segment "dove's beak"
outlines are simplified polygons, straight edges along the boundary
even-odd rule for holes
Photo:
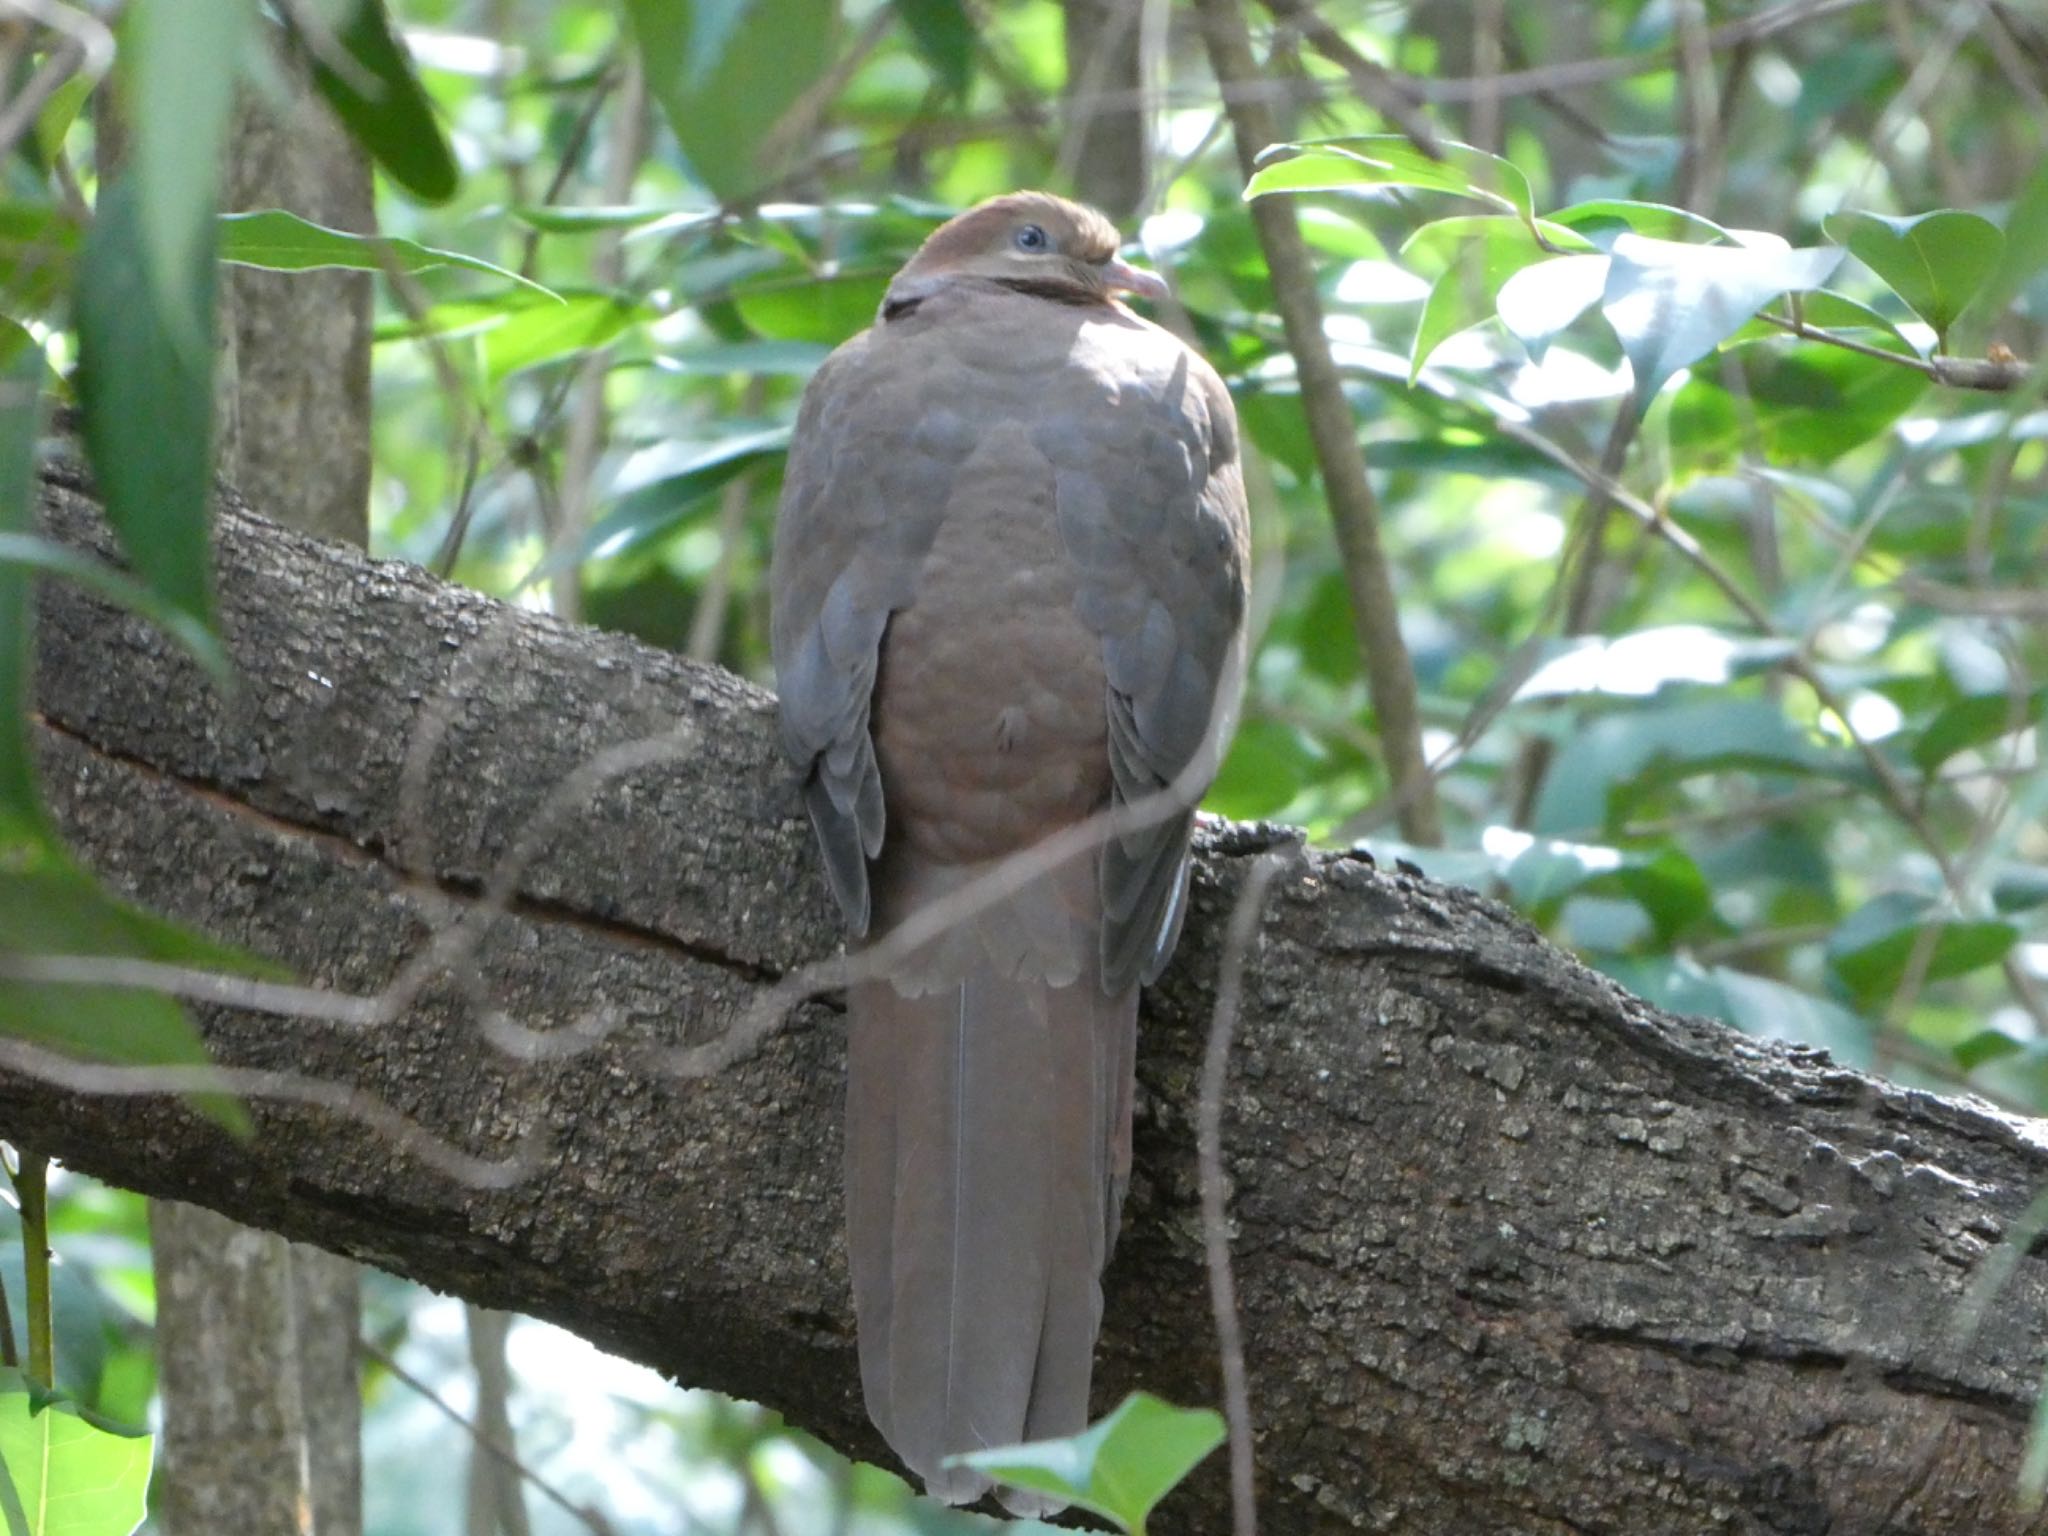
[[[1157,273],[1137,268],[1118,258],[1110,258],[1102,267],[1104,285],[1111,291],[1120,291],[1156,301],[1168,298],[1170,290],[1164,278]]]

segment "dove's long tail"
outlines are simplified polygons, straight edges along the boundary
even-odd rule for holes
[[[864,1392],[870,1417],[937,1499],[970,1503],[990,1487],[986,1477],[942,1465],[955,1452],[1075,1433],[1086,1426],[1093,1352],[1102,1314],[1100,1277],[1113,1243],[1130,1166],[1130,1112],[1138,991],[1104,993],[1096,944],[1069,945],[1052,913],[1094,899],[1092,860],[1083,860],[969,919],[893,979],[862,982],[849,990],[850,1039],[846,1133],[848,1233]],[[1018,1514],[1050,1513],[1051,1502],[1011,1492],[1004,1500]]]

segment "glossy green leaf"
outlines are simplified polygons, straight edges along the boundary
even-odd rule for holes
[[[939,84],[954,97],[964,96],[971,83],[976,42],[974,23],[961,0],[893,0],[894,9],[902,20],[920,57],[924,60]]]
[[[1400,135],[1368,135],[1276,145],[1265,150],[1244,191],[1245,199],[1282,192],[1349,190],[1366,187],[1397,187],[1450,193],[1492,203],[1518,215],[1525,224],[1534,225],[1533,197],[1527,177],[1509,161],[1462,143],[1442,141],[1443,159],[1433,159]]]
[[[452,148],[415,73],[410,56],[392,28],[383,0],[355,0],[333,36],[353,67],[344,73],[323,60],[324,49],[309,49],[316,86],[356,140],[391,177],[413,197],[431,204],[451,199],[459,185],[459,171]]]
[[[835,345],[873,323],[894,268],[847,271],[830,277],[793,282],[780,279],[736,291],[732,297],[741,316],[756,334],[773,339],[805,341]]]
[[[791,429],[785,427],[720,441],[679,471],[631,491],[589,529],[580,547],[551,558],[526,576],[527,583],[588,560],[617,558],[667,537],[705,508],[714,493],[746,470],[778,460],[787,452]]]
[[[1945,350],[1950,327],[1998,267],[2005,239],[1998,227],[1980,215],[1959,210],[1940,210],[1915,217],[1899,218],[1858,211],[1835,213],[1824,221],[1825,232],[1840,241],[1936,330],[1939,346]]]
[[[2000,962],[2019,936],[2016,926],[2002,921],[1964,918],[1942,912],[1930,898],[1911,893],[1897,892],[1880,896],[1853,913],[1838,926],[1827,943],[1829,968],[1864,1006],[1882,1007],[1901,984],[1924,933],[1932,931],[1923,978],[1932,982]]]
[[[1673,458],[1688,471],[1731,468],[1753,453],[1782,468],[1825,465],[1878,438],[1925,396],[1932,382],[1920,371],[1832,346],[1796,341],[1782,333],[1726,348],[1718,366],[1697,367],[1672,399],[1669,419]]]
[[[834,0],[627,0],[626,8],[641,55],[650,94],[660,104],[697,178],[724,202],[738,199],[767,184],[797,145],[773,130],[831,63],[835,53],[837,10]],[[760,45],[763,38],[774,38],[773,47]]]
[[[1501,286],[1496,297],[1496,310],[1504,326],[1521,342],[1533,361],[1540,363],[1554,338],[1601,301],[1607,282],[1608,258],[1594,255],[1568,255],[1531,264],[1512,274]]]
[[[204,255],[186,271],[184,286],[168,295],[148,282],[141,214],[131,173],[104,189],[87,239],[73,302],[81,348],[77,384],[83,412],[84,440],[108,516],[139,575],[166,603],[204,624],[212,610],[208,533],[212,470],[214,280],[211,216],[204,221]]]
[[[1634,370],[1636,410],[1643,412],[1672,374],[1701,360],[1747,323],[1766,304],[1788,292],[1819,288],[1831,276],[1843,253],[1833,248],[1783,250],[1689,245],[1628,234],[1615,238],[1602,307]]]
[[[1723,226],[1685,210],[1658,204],[1618,199],[1595,199],[1577,203],[1544,216],[1553,224],[1568,227],[1604,251],[1620,234],[1631,233],[1661,240],[1712,244],[1729,238]]]
[[[1958,1066],[1965,1071],[1970,1071],[1983,1064],[2022,1052],[2025,1048],[2024,1044],[2004,1032],[1994,1029],[1984,1029],[1970,1035],[1952,1047],[1952,1053]]]
[[[1010,1485],[1059,1497],[1108,1517],[1131,1533],[1143,1533],[1153,1507],[1227,1437],[1224,1421],[1216,1411],[1180,1409],[1142,1391],[1126,1398],[1113,1412],[1077,1436],[975,1452],[949,1459],[953,1463],[970,1466]]]
[[[1635,903],[1648,916],[1661,944],[1669,945],[1679,933],[1701,919],[1711,908],[1711,894],[1705,878],[1689,856],[1677,848],[1642,851],[1546,839],[1532,839],[1504,863],[1501,873],[1516,904],[1528,909],[1553,910],[1566,898],[1580,893],[1620,895]]]
[[[120,57],[128,128],[127,163],[119,184],[130,207],[119,215],[124,226],[121,260],[139,269],[129,280],[153,295],[146,327],[159,333],[160,341],[195,355],[186,366],[212,368],[210,288],[214,238],[212,220],[240,59],[256,15],[255,0],[151,0],[123,12]],[[191,300],[203,291],[210,297],[195,315]],[[104,193],[97,225],[108,219]]]
[[[1520,222],[1506,217],[1457,221],[1454,251],[1449,264],[1435,282],[1425,303],[1410,353],[1409,381],[1411,386],[1437,347],[1453,335],[1493,316],[1496,297],[1508,280],[1523,269],[1549,259]],[[1418,231],[1401,249],[1406,258],[1450,222],[1439,221]]]
[[[18,1369],[0,1368],[0,1453],[21,1506],[29,1536],[129,1536],[143,1521],[154,1446],[152,1436],[123,1434],[84,1415],[75,1405],[36,1394]]]
[[[1985,744],[2039,723],[2048,711],[2048,686],[2015,694],[2008,692],[1967,696],[1941,710],[1916,736],[1911,751],[1913,762],[1924,772],[1931,773],[1956,753]]]
[[[428,247],[400,238],[356,234],[322,227],[283,210],[273,209],[220,215],[218,258],[234,264],[275,271],[340,269],[382,272],[394,267],[411,275],[446,267],[476,272],[506,281],[550,299],[560,299],[553,291],[499,265],[460,253]]]

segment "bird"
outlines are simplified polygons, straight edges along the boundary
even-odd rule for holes
[[[1201,355],[1121,301],[1165,296],[1164,280],[1121,259],[1117,229],[1100,212],[1031,190],[987,200],[936,228],[889,283],[873,325],[830,353],[805,388],[788,453],[769,573],[781,743],[794,766],[851,952],[844,1140],[846,1232],[863,1397],[871,1422],[931,1496],[956,1505],[981,1499],[992,1480],[949,1457],[1085,1429],[1102,1288],[1130,1177],[1138,990],[1158,977],[1175,948],[1187,907],[1192,821],[1235,719],[1244,673],[1249,536],[1237,417],[1227,387]],[[1045,1515],[1061,1501],[1002,1488],[1012,1513]]]

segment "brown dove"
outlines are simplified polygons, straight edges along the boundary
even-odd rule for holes
[[[1039,192],[989,201],[939,227],[891,282],[874,325],[834,351],[806,389],[789,454],[770,574],[783,743],[799,769],[828,878],[866,973],[850,987],[845,1155],[847,1234],[865,1407],[880,1432],[936,1498],[970,1503],[991,1486],[983,1474],[945,1464],[955,1454],[1084,1429],[1102,1287],[1129,1176],[1137,990],[1159,974],[1176,944],[1186,903],[1192,807],[1210,780],[1241,689],[1249,538],[1235,415],[1226,387],[1200,356],[1117,301],[1118,292],[1161,295],[1162,281],[1117,259],[1118,234],[1100,213]],[[1011,1510],[1045,1514],[1056,1502],[1009,1492]]]

